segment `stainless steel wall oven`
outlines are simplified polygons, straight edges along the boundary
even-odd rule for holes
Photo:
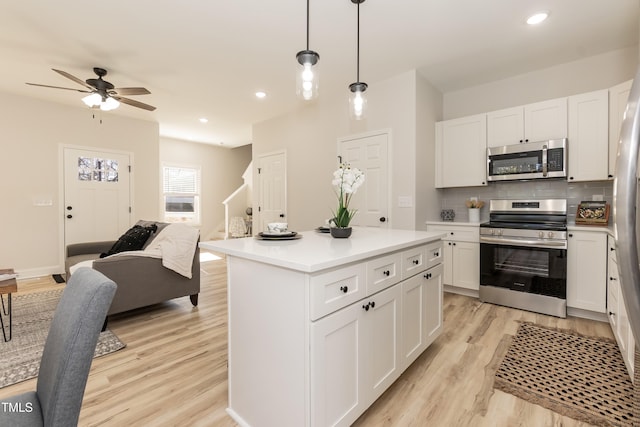
[[[490,222],[482,224],[480,230],[480,299],[483,301],[566,318],[566,281],[567,259],[566,200],[552,200],[491,200],[490,205]]]

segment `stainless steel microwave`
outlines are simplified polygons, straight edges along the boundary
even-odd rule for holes
[[[567,176],[567,138],[561,139],[526,143],[497,147],[491,147],[487,149],[487,177],[488,181],[524,180],[544,178],[562,178]]]

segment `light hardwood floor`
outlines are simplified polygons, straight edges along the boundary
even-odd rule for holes
[[[226,264],[223,260],[203,263],[200,302],[198,308],[192,308],[188,298],[182,298],[114,318],[108,326],[128,346],[121,351],[94,360],[87,385],[80,420],[80,426],[236,426],[225,412],[227,401],[227,369]],[[477,299],[451,294],[444,294],[444,332],[354,425],[362,427],[375,426],[587,426],[492,388],[493,373],[499,362],[493,355],[506,349],[508,335],[514,335],[519,321],[532,321],[540,324],[576,330],[582,334],[613,337],[608,324],[575,318],[562,319],[481,303]],[[59,285],[49,279],[19,282],[19,293],[34,292]],[[35,379],[0,389],[0,398],[21,392],[35,389]]]

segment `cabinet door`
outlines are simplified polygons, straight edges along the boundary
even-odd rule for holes
[[[442,320],[443,266],[439,265],[420,274],[402,282],[402,349],[403,369],[407,367],[432,343],[442,330]]]
[[[486,185],[486,114],[473,116],[445,121],[436,123],[436,133],[435,180],[437,188],[479,186]]]
[[[350,425],[362,412],[369,405],[363,400],[361,384],[365,377],[361,361],[362,355],[365,351],[362,324],[363,320],[361,304],[356,303],[311,324],[311,349],[310,353],[311,367],[311,415],[312,425],[320,426],[335,425]]]
[[[496,147],[515,144],[522,143],[524,138],[524,112],[523,107],[516,107],[487,113],[487,147]]]
[[[480,254],[479,247],[479,243],[463,242],[451,242],[453,247],[452,252],[452,281],[452,285],[478,291],[479,289],[479,262]]]
[[[552,139],[559,139],[566,138],[568,134],[567,107],[567,98],[559,98],[551,100],[530,104],[524,106],[524,130],[525,140],[531,142],[542,141]]]
[[[608,179],[609,164],[608,157],[609,153],[608,118],[608,90],[602,90],[569,97],[569,128],[568,151],[568,181],[591,181]]]
[[[362,380],[365,387],[364,396],[368,403],[372,402],[384,392],[399,376],[402,371],[401,356],[400,326],[401,322],[401,286],[398,284],[363,300],[362,307],[369,306],[368,310],[364,307],[363,324],[366,329],[365,336],[365,350],[362,355],[360,362],[363,366],[365,376]]]
[[[444,268],[443,275],[443,283],[447,285],[453,285],[453,272],[454,268],[453,263],[454,263],[453,254],[453,242],[449,241],[445,241],[443,248],[443,264]]]
[[[607,245],[606,234],[597,232],[579,231],[572,231],[568,234],[567,265],[567,306],[602,313],[606,313],[606,283]]]
[[[633,79],[613,87],[609,89],[609,177],[613,178],[615,171],[616,160],[621,127]]]

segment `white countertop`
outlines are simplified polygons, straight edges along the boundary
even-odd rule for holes
[[[333,238],[330,234],[313,231],[299,232],[303,237],[296,240],[285,240],[275,241],[259,240],[253,237],[224,240],[207,241],[199,243],[201,248],[224,253],[229,255],[309,273],[327,269],[419,245],[442,239],[444,233],[412,230],[382,229],[359,227],[354,227],[351,237],[344,239]]]

